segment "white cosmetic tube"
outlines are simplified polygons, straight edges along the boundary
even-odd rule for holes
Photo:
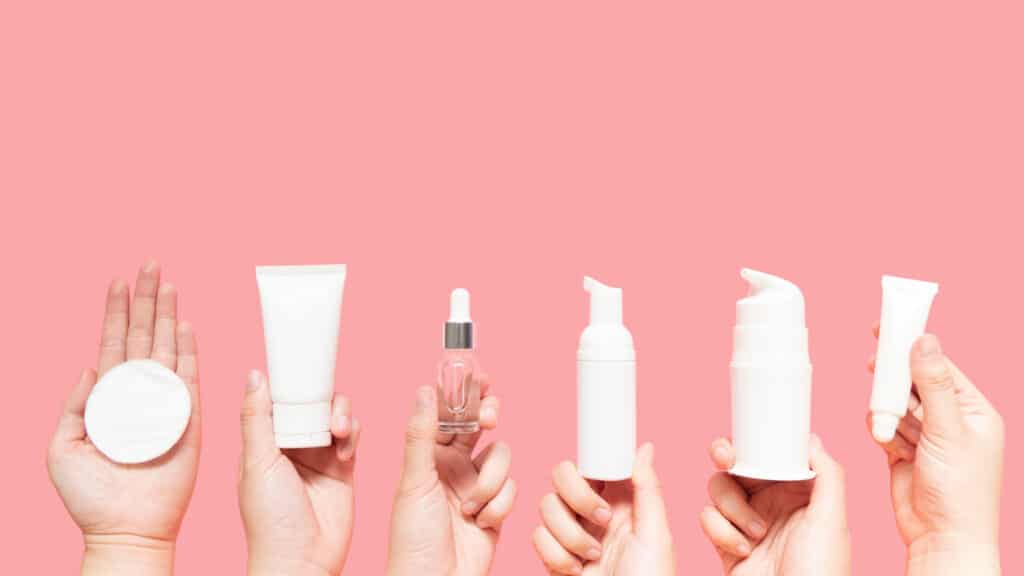
[[[273,403],[273,418],[276,442],[280,448],[298,448],[328,446],[332,440],[330,429],[331,404],[334,387],[338,334],[346,269],[346,265],[319,265],[315,266],[288,266],[256,267],[256,273],[262,309],[268,371]]]
[[[910,352],[915,341],[924,333],[932,302],[938,290],[938,285],[930,282],[891,276],[882,276],[882,301],[880,327],[870,408],[872,415],[872,435],[880,442],[888,442],[893,439],[899,422],[906,413],[912,384],[910,366]]]

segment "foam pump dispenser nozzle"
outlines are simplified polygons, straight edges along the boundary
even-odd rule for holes
[[[590,277],[584,277],[583,287],[590,295],[590,322],[581,335],[577,357],[578,441],[578,467],[584,477],[597,480],[617,481],[631,477],[636,443],[636,410],[635,355],[632,336],[622,321],[622,289],[605,285]]]

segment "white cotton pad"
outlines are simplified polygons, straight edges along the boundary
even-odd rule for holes
[[[113,461],[120,463],[140,463],[156,459],[171,449],[181,437],[189,422],[191,411],[190,394],[183,380],[172,371],[153,360],[132,360],[117,366],[106,373],[93,388],[86,405],[84,417],[87,435],[96,448]]]

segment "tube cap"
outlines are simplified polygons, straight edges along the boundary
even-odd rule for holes
[[[332,441],[330,426],[331,406],[330,402],[318,402],[301,404],[273,403],[273,418],[276,444],[281,448],[300,448],[329,446]]]
[[[900,419],[896,415],[882,412],[874,412],[872,415],[872,434],[875,440],[882,443],[890,442],[895,436],[898,425]]]

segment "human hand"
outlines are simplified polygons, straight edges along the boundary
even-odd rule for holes
[[[675,574],[674,550],[664,500],[653,465],[653,444],[644,444],[637,453],[632,480],[624,482],[588,481],[582,477],[572,462],[562,462],[552,471],[555,491],[543,497],[540,507],[543,524],[533,532],[533,543],[545,567],[553,574],[596,576],[671,576]]]
[[[82,531],[86,548],[82,569],[83,573],[126,574],[171,573],[175,542],[194,488],[200,451],[200,413],[196,340],[190,324],[177,321],[177,291],[172,285],[160,282],[160,268],[156,262],[149,262],[139,271],[133,301],[129,306],[129,287],[118,279],[109,286],[97,370],[87,369],[69,395],[48,451],[48,468],[51,479],[72,518]],[[108,459],[89,441],[84,424],[84,409],[90,393],[98,378],[117,365],[133,359],[152,359],[175,371],[184,381],[190,393],[192,409],[191,417],[183,436],[171,450],[156,460],[139,464],[119,464]]]
[[[342,395],[335,395],[332,405],[331,430],[335,442],[329,447],[280,450],[275,441],[272,417],[272,400],[267,380],[261,372],[254,371],[250,374],[242,412],[243,454],[240,470],[239,501],[249,549],[249,574],[330,575],[340,574],[347,558],[352,533],[354,508],[353,473],[361,423],[352,417],[350,401]]]
[[[473,453],[482,433],[463,435],[442,434],[438,430],[436,389],[422,386],[417,392],[416,409],[408,424],[403,468],[393,507],[389,548],[388,575],[393,576],[481,576],[488,573],[493,561],[502,523],[511,511],[516,493],[516,485],[509,475],[511,460],[511,449],[502,442],[491,443],[474,457]],[[500,405],[496,397],[486,395],[486,379],[481,386],[480,426],[482,430],[495,429]]]
[[[908,573],[935,574],[999,574],[998,527],[1005,436],[1002,418],[981,392],[943,353],[938,338],[924,334],[913,346],[909,360],[914,384],[908,411],[900,423],[894,440],[882,445],[888,457],[891,480],[891,495],[898,528],[908,550]],[[869,412],[868,427],[872,425]]]
[[[731,475],[727,472],[735,462],[735,451],[729,439],[718,439],[711,444],[711,459],[718,470],[709,480],[708,489],[713,504],[706,507],[700,517],[702,529],[721,557],[725,573],[734,576],[761,575],[796,576],[849,575],[851,571],[851,550],[846,511],[844,473],[841,467],[825,450],[819,438],[812,436],[810,448],[810,466],[817,474],[816,479],[798,482],[778,482],[749,479]]]

